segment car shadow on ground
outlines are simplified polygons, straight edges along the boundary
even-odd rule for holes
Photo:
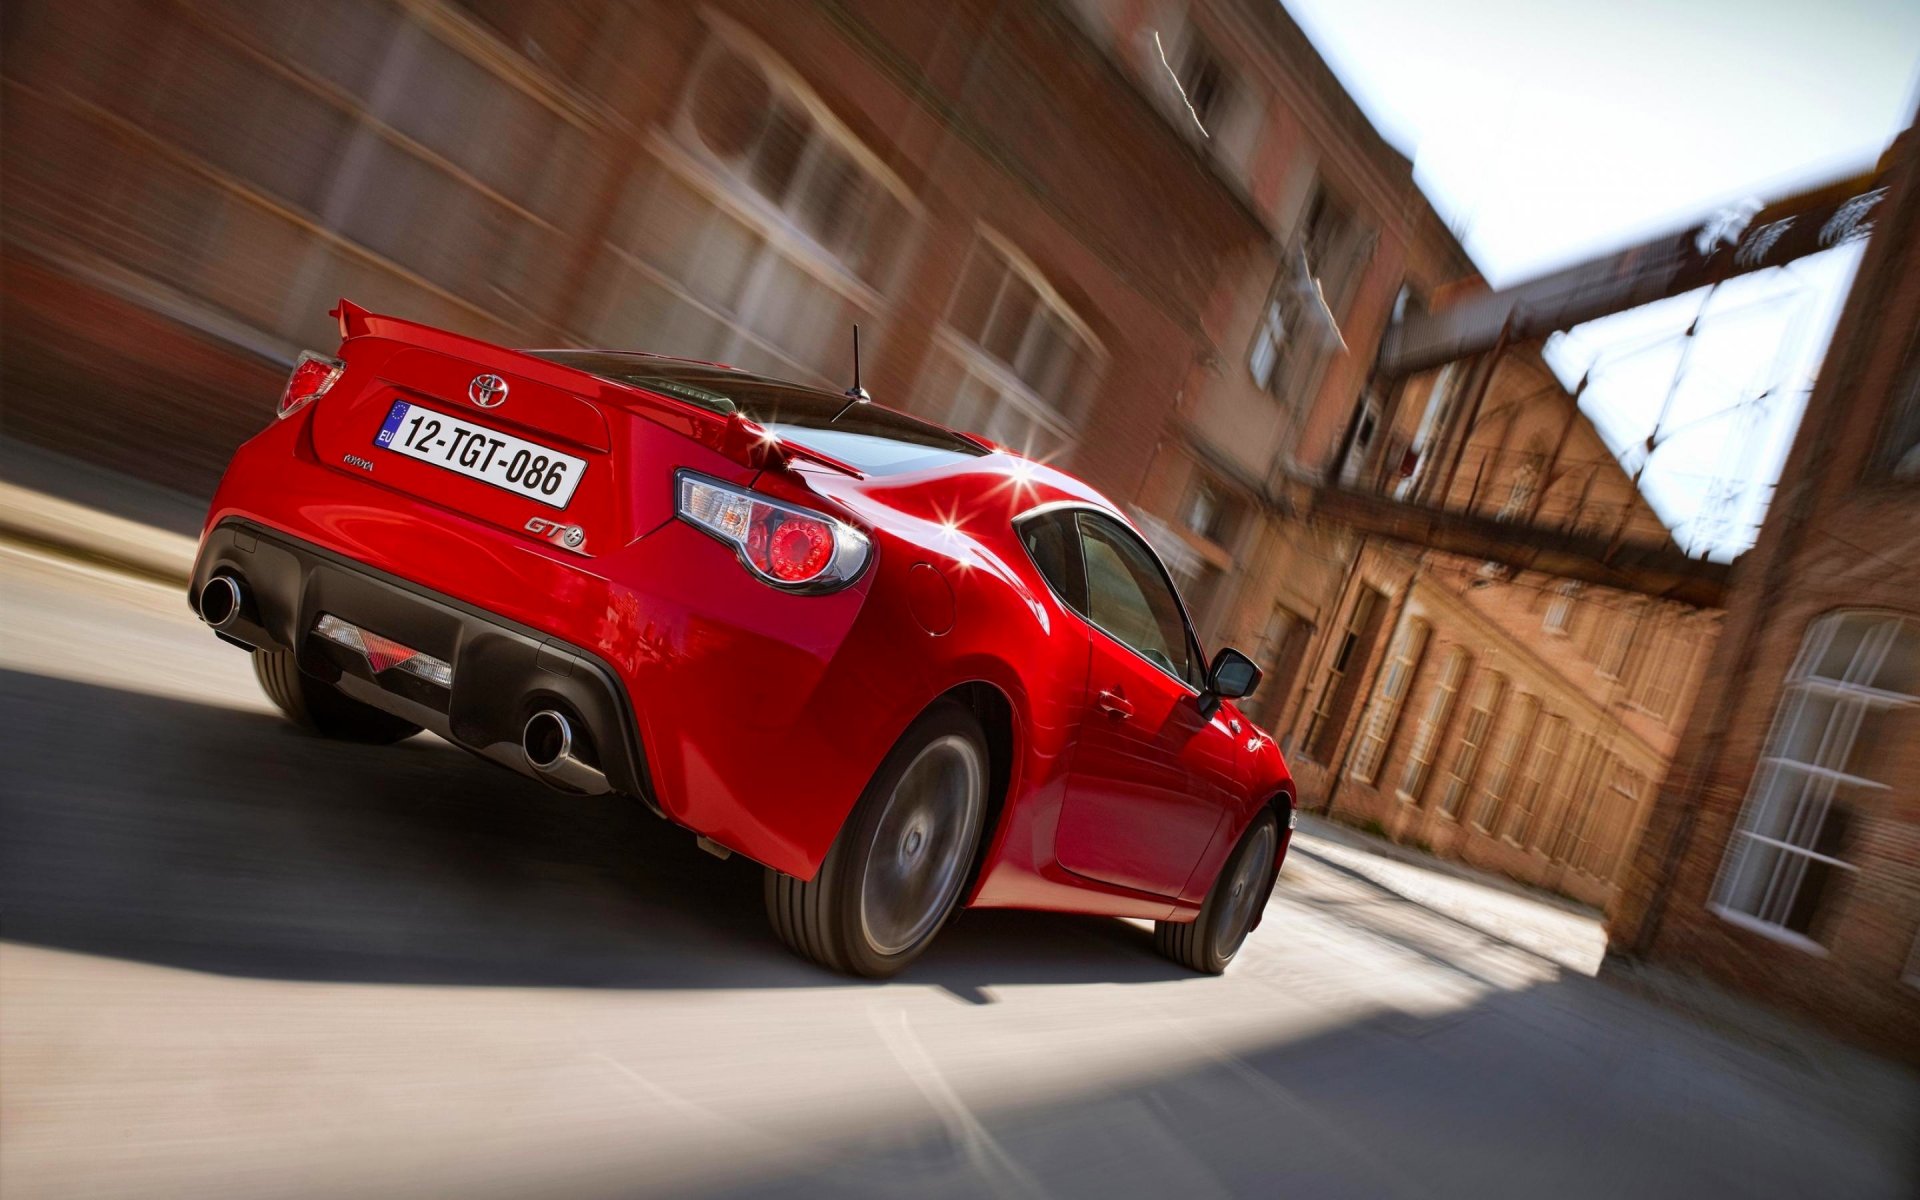
[[[304,736],[274,717],[13,671],[0,671],[0,718],[8,732],[0,773],[0,932],[13,941],[219,973],[289,979],[430,984],[633,988],[859,986],[794,958],[772,936],[761,909],[761,869],[739,857],[720,862],[633,800],[563,796],[477,760],[428,735],[389,748],[346,745]],[[903,981],[942,986],[965,1000],[984,1002],[995,985],[1054,982],[1140,982],[1184,978],[1188,972],[1153,955],[1149,933],[1124,921],[991,911],[962,913]]]

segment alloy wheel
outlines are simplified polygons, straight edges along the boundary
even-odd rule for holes
[[[965,882],[972,848],[985,805],[985,765],[979,748],[966,737],[950,733],[927,744],[898,779],[869,844],[860,891],[860,925],[867,943],[880,955],[895,955],[914,947],[941,922]]]

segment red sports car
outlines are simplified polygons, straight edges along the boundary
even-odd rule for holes
[[[564,791],[631,795],[720,855],[740,852],[766,867],[765,904],[778,935],[798,953],[837,970],[884,977],[917,957],[960,903],[1155,919],[1160,950],[1199,971],[1221,972],[1258,921],[1289,841],[1294,790],[1278,747],[1233,706],[1259,682],[1256,665],[1232,648],[1206,660],[1163,565],[1116,505],[1062,471],[868,401],[689,360],[610,350],[513,351],[341,302],[339,356],[302,355],[271,424],[233,457],[207,517],[190,596],[220,638],[249,650],[264,690],[294,723],[326,736],[387,743],[422,730]]]

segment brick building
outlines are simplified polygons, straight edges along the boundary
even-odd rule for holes
[[[1613,952],[1691,971],[1822,1023],[1848,1036],[1920,1063],[1920,737],[1920,510],[1914,488],[1920,476],[1920,140],[1911,128],[1890,153],[1887,186],[1837,217],[1828,240],[1872,234],[1757,545],[1736,567],[1724,631],[1672,770],[1661,787],[1610,932]]]
[[[850,325],[861,323],[867,384],[876,397],[1060,461],[1130,506],[1180,578],[1204,637],[1256,648],[1284,691],[1306,631],[1325,618],[1358,543],[1342,529],[1300,521],[1303,491],[1330,468],[1388,320],[1472,267],[1413,184],[1410,163],[1381,140],[1279,5],[1263,0],[1083,0],[1055,5],[983,0],[929,7],[865,2],[664,4],[638,0],[356,0],[321,13],[297,5],[27,0],[6,10],[3,356],[10,432],[192,490],[206,490],[300,349],[332,341],[326,310],[337,296],[513,344],[594,344],[662,349],[843,387]]]
[[[1328,633],[1306,643],[1299,686],[1277,700],[1276,726],[1308,802],[1395,838],[1601,906],[1609,905],[1699,681],[1719,620],[1711,611],[1398,542],[1370,539],[1355,558]],[[1546,528],[1666,541],[1668,532],[1532,344],[1445,365],[1409,380],[1395,413],[1366,416],[1394,498],[1483,514],[1515,526],[1515,538]]]

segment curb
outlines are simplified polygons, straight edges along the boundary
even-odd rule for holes
[[[190,578],[197,549],[196,540],[15,485],[0,483],[0,540],[184,588]]]

